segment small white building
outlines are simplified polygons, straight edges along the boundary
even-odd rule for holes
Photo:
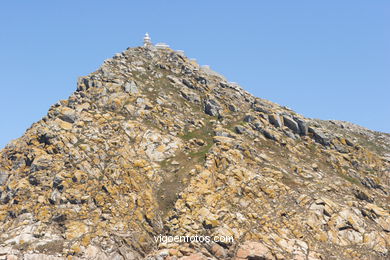
[[[158,43],[154,46],[158,49],[165,49],[169,48],[169,45],[165,43]]]
[[[146,31],[146,33],[144,37],[144,47],[148,47],[152,46],[151,38],[150,37],[148,33]]]

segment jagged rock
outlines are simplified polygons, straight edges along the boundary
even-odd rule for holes
[[[300,119],[295,119],[298,124],[299,130],[299,134],[304,136],[308,134],[308,126],[307,124],[304,120]]]
[[[219,103],[216,100],[212,99],[206,99],[205,102],[205,113],[211,116],[215,116],[219,117],[220,116],[220,112],[221,108]]]
[[[128,49],[105,61],[101,68],[87,76],[79,79],[76,92],[52,106],[45,117],[31,126],[22,137],[11,142],[0,153],[0,258],[65,259],[186,259],[382,259],[389,258],[390,220],[388,203],[389,136],[344,122],[308,119],[283,106],[253,96],[238,85],[230,82],[208,68],[203,68],[183,55],[168,48],[149,46]],[[159,234],[222,237],[224,241],[205,243],[164,243],[155,240]]]
[[[269,122],[276,127],[282,127],[282,123],[280,118],[279,115],[275,114],[270,114],[269,117]]]
[[[324,133],[317,129],[310,127],[308,128],[308,132],[312,133],[315,141],[323,145],[328,146],[330,145],[330,140]]]
[[[283,119],[284,125],[291,129],[294,133],[300,133],[300,130],[297,122],[292,119],[292,118],[287,116],[283,116]]]
[[[77,91],[81,91],[86,90],[90,87],[89,84],[88,78],[84,77],[80,77],[78,78],[77,87]]]

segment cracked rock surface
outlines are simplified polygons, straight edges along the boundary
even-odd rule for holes
[[[79,79],[76,91],[66,100],[61,100],[50,108],[46,116],[31,126],[22,137],[9,143],[0,153],[0,259],[253,259],[388,259],[390,255],[390,135],[369,130],[346,122],[309,119],[287,108],[254,96],[240,87],[173,50],[138,47],[128,49],[105,61],[97,71]],[[232,237],[233,241],[202,243],[161,243],[154,239],[160,235]]]

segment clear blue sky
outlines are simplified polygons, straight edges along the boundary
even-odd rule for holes
[[[93,72],[106,59],[130,46],[140,46],[144,32],[149,31],[154,42],[166,42],[176,49],[183,49],[189,57],[196,58],[200,64],[207,64],[230,80],[237,82],[254,95],[285,105],[308,117],[345,120],[376,130],[390,133],[390,0],[363,1],[357,0],[300,1],[226,1],[97,1],[82,0],[52,1],[12,1],[1,2],[0,13],[0,117],[0,148],[11,140],[21,136],[28,127],[45,115],[50,106],[60,99],[66,99],[76,88],[77,77]]]

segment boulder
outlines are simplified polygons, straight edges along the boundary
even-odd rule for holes
[[[297,122],[293,119],[292,118],[287,116],[283,116],[283,121],[285,126],[286,126],[290,129],[295,133],[298,133],[299,135],[300,131],[299,126]]]
[[[77,91],[81,91],[86,90],[90,87],[89,78],[87,77],[79,77],[77,83]]]
[[[206,99],[205,101],[205,105],[204,109],[205,113],[211,116],[220,116],[220,112],[221,108],[219,104],[216,100],[212,99]]]
[[[280,118],[278,114],[270,114],[268,118],[269,118],[269,122],[276,127],[282,127],[282,123]]]
[[[329,146],[330,144],[330,140],[323,132],[318,129],[312,127],[308,127],[308,132],[313,134],[313,137],[315,141],[325,146]]]
[[[294,118],[295,120],[298,124],[299,130],[299,134],[303,136],[307,135],[308,133],[308,127],[307,123],[303,120],[298,118]]]
[[[262,132],[264,136],[268,139],[275,141],[277,141],[277,139],[271,132],[264,129],[263,128]]]

